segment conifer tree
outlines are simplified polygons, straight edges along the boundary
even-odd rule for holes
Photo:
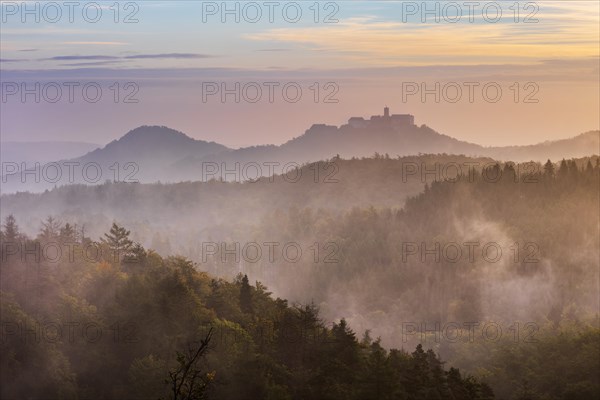
[[[554,175],[554,171],[555,169],[553,163],[552,163],[549,158],[546,163],[544,165],[544,174],[549,177],[553,177]]]
[[[116,222],[114,222],[108,234],[104,234],[104,238],[101,238],[101,242],[107,245],[112,252],[115,257],[115,259],[120,258],[121,255],[126,254],[132,249],[133,243],[129,238],[130,232],[123,227],[119,226]]]
[[[49,242],[57,238],[60,232],[61,228],[61,223],[55,219],[51,216],[48,216],[46,220],[42,224],[38,238],[44,242]]]
[[[6,217],[4,227],[4,232],[3,239],[7,242],[12,242],[18,239],[20,235],[19,228],[13,215],[11,214]]]
[[[240,307],[243,312],[248,314],[253,312],[252,300],[252,296],[251,289],[247,275],[244,275],[241,280],[240,295]]]

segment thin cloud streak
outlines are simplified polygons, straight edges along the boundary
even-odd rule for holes
[[[211,58],[215,56],[210,55],[202,54],[182,53],[171,53],[167,54],[142,54],[123,57],[126,59],[190,59]]]
[[[62,42],[62,44],[69,45],[93,45],[112,46],[118,46],[129,45],[129,43],[121,42],[112,42],[92,41],[69,41],[65,42]]]

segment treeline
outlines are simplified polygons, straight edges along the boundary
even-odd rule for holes
[[[600,336],[598,316],[599,204],[600,168],[588,161],[566,160],[556,165],[548,163],[535,170],[520,170],[509,164],[500,164],[459,176],[457,180],[429,183],[422,194],[409,198],[403,208],[357,208],[342,214],[307,208],[292,208],[286,212],[274,211],[264,218],[260,226],[242,242],[264,243],[271,238],[297,241],[305,250],[314,244],[337,243],[334,263],[314,262],[312,255],[299,262],[286,262],[280,257],[273,263],[267,261],[234,263],[232,256],[217,254],[199,267],[233,276],[239,268],[293,299],[314,298],[326,318],[342,314],[359,332],[374,326],[385,342],[399,347],[405,338],[404,321],[431,329],[438,324],[497,323],[504,335],[497,340],[484,340],[479,334],[473,343],[452,342],[446,339],[435,341],[432,334],[426,335],[430,345],[452,364],[487,378],[499,398],[558,399],[596,398],[600,396],[600,385],[595,376],[600,374]],[[443,250],[449,243],[463,249],[462,257],[455,260],[455,252]],[[473,259],[468,258],[468,247],[463,243],[476,243]],[[410,343],[423,337],[419,332],[409,337]],[[486,244],[494,244],[487,256],[482,250]],[[517,325],[522,330],[515,341]],[[502,251],[497,258],[496,247]]]
[[[335,310],[364,316],[375,311],[386,316],[379,321],[370,321],[371,326],[390,328],[388,337],[400,337],[399,326],[387,321],[461,321],[504,320],[509,323],[519,320],[559,323],[566,315],[588,320],[596,317],[599,232],[597,228],[600,169],[590,163],[578,167],[574,161],[564,161],[555,171],[550,164],[536,172],[527,172],[527,179],[515,179],[515,168],[508,164],[459,176],[456,180],[436,182],[426,185],[423,193],[408,199],[403,208],[355,208],[340,214],[329,210],[293,207],[286,211],[273,210],[251,231],[233,235],[232,245],[220,247],[232,249],[234,241],[245,243],[263,243],[275,240],[298,242],[306,254],[300,262],[287,262],[277,252],[275,262],[263,258],[257,262],[235,262],[234,257],[220,254],[211,257],[198,245],[191,254],[204,270],[233,277],[239,268],[274,288],[283,289],[292,300],[306,296],[324,304],[324,312]],[[311,250],[315,244],[320,245],[321,253],[316,263]],[[356,301],[335,301],[350,296]],[[324,262],[325,255],[331,255],[332,262]],[[326,244],[335,245],[324,252]]]
[[[83,399],[87,390],[101,390],[101,397],[127,397],[139,378],[140,398],[155,393],[166,399],[170,394],[162,382],[178,367],[177,352],[185,354],[191,342],[206,338],[211,326],[216,328],[199,370],[207,382],[207,392],[216,398],[449,398],[451,369],[442,373],[431,363],[423,381],[411,377],[419,354],[383,350],[391,347],[415,349],[422,332],[417,332],[404,344],[403,323],[425,324],[430,329],[437,323],[496,322],[505,332],[499,340],[466,342],[428,341],[421,346],[459,369],[468,396],[487,397],[487,387],[464,374],[472,374],[490,384],[499,399],[558,400],[600,398],[600,333],[598,329],[599,192],[600,170],[597,157],[542,164],[494,163],[431,181],[402,167],[401,161],[379,155],[371,160],[340,160],[340,182],[323,191],[322,184],[267,183],[263,185],[225,183],[162,185],[121,185],[63,188],[45,194],[9,196],[10,202],[24,210],[39,208],[36,202],[48,201],[94,219],[105,212],[102,202],[124,214],[130,212],[133,235],[117,226],[101,241],[93,241],[89,223],[84,231],[46,219],[37,239],[19,235],[15,220],[6,220],[2,237],[28,244],[23,253],[42,243],[75,241],[73,263],[50,262],[52,246],[47,246],[46,261],[35,262],[31,254],[22,261],[16,248],[2,246],[10,261],[2,264],[2,293],[11,293],[11,308],[35,321],[52,321],[57,314],[44,308],[58,304],[64,322],[73,315],[86,315],[84,322],[102,324],[104,337],[142,337],[144,344],[112,342],[104,347],[53,345],[40,354],[64,354],[54,358],[51,378],[69,381]],[[277,252],[273,263],[265,256],[255,263],[217,254],[203,261],[201,242],[234,243],[296,242],[306,253],[301,262],[288,262]],[[178,258],[162,258],[138,244],[137,227],[144,229],[144,236],[158,235],[151,248],[183,252],[198,264]],[[354,337],[349,356],[331,341],[341,331],[352,337],[349,326],[359,333],[371,328],[382,341]],[[406,199],[403,171],[412,188],[424,184],[424,192]],[[503,251],[500,258],[481,252],[485,244],[494,243]],[[314,301],[316,306],[292,306],[269,295],[265,287],[294,304]],[[85,211],[62,203],[72,192],[74,204],[96,204]],[[526,341],[514,339],[517,327],[532,326]],[[454,261],[454,253],[443,251],[448,244],[458,244],[464,256]],[[468,257],[466,243],[480,243],[472,259]],[[324,262],[330,242],[334,244],[333,264]],[[90,348],[97,348],[98,363],[86,356]],[[408,360],[405,368],[397,368],[397,357]],[[323,252],[313,261],[315,242]],[[244,275],[265,285],[244,283]],[[59,218],[73,222],[89,219],[71,218],[62,214]],[[160,216],[149,226],[151,212]],[[379,370],[367,360],[380,360]],[[381,371],[375,381],[368,371]],[[190,236],[172,235],[174,228]],[[94,383],[95,375],[101,376],[101,384]],[[49,357],[35,365],[47,365]],[[326,325],[321,319],[340,323]]]
[[[129,232],[116,224],[97,243],[86,237],[78,237],[70,225],[48,218],[35,239],[20,233],[16,220],[9,215],[2,228],[1,311],[2,325],[1,398],[54,399],[322,399],[494,399],[493,392],[488,385],[453,368],[447,369],[436,354],[419,346],[412,352],[385,349],[366,332],[360,340],[344,320],[331,324],[324,323],[314,305],[290,305],[286,300],[274,299],[261,283],[250,284],[247,276],[239,275],[231,282],[214,278],[196,268],[191,261],[178,257],[165,258],[132,242]],[[93,248],[97,255],[84,254]]]
[[[457,172],[455,168],[442,169],[446,164],[457,163],[464,168],[464,163],[475,163],[480,166],[492,163],[492,159],[440,154],[392,158],[380,155],[369,158],[347,160],[336,157],[330,160],[313,163],[294,168],[295,164],[291,164],[282,175],[283,165],[272,169],[280,174],[253,182],[222,182],[217,179],[206,182],[183,182],[172,184],[135,184],[120,182],[110,182],[95,186],[77,184],[61,186],[43,193],[21,193],[2,195],[2,219],[12,213],[18,219],[22,229],[32,235],[37,232],[39,221],[50,215],[72,223],[77,222],[80,229],[84,225],[88,236],[99,237],[115,219],[128,227],[136,239],[147,247],[152,247],[153,240],[157,243],[170,239],[171,253],[185,255],[191,243],[198,240],[226,238],[230,231],[254,225],[265,215],[276,209],[286,210],[291,207],[309,207],[315,209],[345,210],[355,207],[393,207],[402,203],[407,196],[413,196],[422,191],[425,183],[446,177],[452,177]],[[253,169],[248,168],[247,174],[229,174],[240,179],[252,179]],[[421,176],[421,170],[437,168],[438,173]],[[235,169],[233,165],[218,165],[220,173],[226,168]]]
[[[262,179],[258,182],[184,182],[173,184],[150,184],[108,183],[96,186],[70,185],[60,187],[39,194],[25,193],[2,195],[2,219],[12,213],[18,220],[23,230],[31,235],[36,234],[40,221],[50,215],[72,224],[78,223],[77,233],[83,228],[88,236],[99,237],[115,219],[131,229],[133,238],[145,246],[159,250],[162,255],[177,254],[192,257],[190,250],[200,241],[233,239],[236,232],[245,233],[254,229],[261,220],[276,211],[285,212],[292,208],[330,211],[336,218],[354,208],[366,209],[401,208],[408,197],[415,196],[422,192],[426,183],[454,180],[457,174],[468,176],[472,170],[478,172],[497,163],[493,159],[441,154],[393,158],[385,155],[375,154],[373,158],[351,159],[347,160],[335,157],[330,160],[304,165],[298,171],[292,168],[286,174]],[[544,165],[533,162],[514,165],[520,180],[532,181],[532,175],[544,171]],[[576,163],[579,169],[586,169],[588,162],[597,170],[598,156],[568,161]],[[491,173],[485,176],[485,182],[493,186],[495,177]],[[500,169],[513,163],[498,163]],[[559,162],[553,165],[558,172]]]

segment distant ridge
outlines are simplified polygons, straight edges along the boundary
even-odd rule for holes
[[[565,158],[580,157],[592,155],[596,155],[600,153],[600,131],[589,131],[571,138],[552,141],[546,141],[542,143],[532,145],[518,146],[490,147],[486,149],[491,157],[501,160],[518,160],[523,161],[534,160],[541,161],[545,159],[555,160]]]
[[[190,157],[205,157],[212,154],[217,154],[231,150],[225,146],[220,144],[194,139],[179,131],[163,126],[142,126],[130,131],[119,139],[112,141],[104,147],[95,150],[72,161],[83,163],[95,162],[103,166],[109,166],[117,162],[121,164],[136,163],[139,168],[136,178],[142,181],[170,180],[164,173],[180,160]]]
[[[374,116],[367,120],[360,117],[352,117],[348,123],[339,127],[321,124],[315,124],[301,135],[279,146],[273,145],[252,146],[234,150],[217,143],[194,139],[179,131],[163,126],[141,126],[130,131],[120,138],[70,161],[84,165],[91,162],[100,165],[104,173],[103,178],[99,183],[112,178],[115,162],[123,169],[128,165],[135,164],[136,170],[133,178],[141,183],[195,181],[206,180],[205,168],[208,164],[212,164],[211,168],[235,170],[251,163],[261,166],[267,163],[275,163],[281,167],[270,172],[279,173],[285,164],[298,165],[332,158],[337,155],[343,158],[369,157],[377,153],[393,157],[423,154],[450,154],[474,157],[488,157],[501,161],[534,161],[543,162],[549,159],[556,161],[566,158],[577,158],[600,154],[600,131],[590,131],[571,138],[524,146],[488,147],[459,140],[440,133],[425,125],[416,126],[412,114],[390,115],[387,107],[383,116]],[[3,194],[18,191],[40,191],[68,182],[52,183],[44,182],[23,184],[18,177],[13,176],[6,179],[2,186]],[[269,168],[265,168],[260,172],[264,175],[269,173]],[[79,180],[73,183],[90,183]]]

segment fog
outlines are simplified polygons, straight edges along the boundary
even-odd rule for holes
[[[78,227],[86,237],[96,240],[116,221],[131,231],[133,240],[164,255],[189,256],[199,270],[230,279],[241,273],[265,284],[275,295],[300,304],[316,303],[326,321],[333,322],[345,318],[356,332],[370,330],[373,337],[380,337],[387,347],[411,346],[421,336],[410,331],[415,324],[432,330],[437,324],[498,323],[505,331],[515,323],[558,324],[562,318],[596,319],[598,291],[598,233],[596,229],[598,210],[592,206],[597,197],[591,182],[552,201],[544,198],[555,192],[543,179],[542,169],[522,168],[519,177],[503,176],[501,181],[468,178],[469,169],[458,183],[455,176],[427,175],[427,193],[423,193],[425,181],[412,167],[434,170],[436,164],[451,163],[479,165],[469,172],[477,175],[483,165],[492,165],[489,160],[450,156],[427,156],[392,159],[380,156],[371,159],[335,160],[304,166],[302,179],[293,183],[280,176],[253,183],[220,182],[182,183],[173,185],[107,184],[96,187],[77,186],[60,188],[40,195],[23,194],[3,196],[3,217],[13,213],[24,231],[34,236],[42,219],[49,215]],[[314,177],[315,167],[322,172],[332,162],[340,169],[330,185]],[[543,222],[538,218],[541,212],[551,213]],[[576,161],[583,170],[588,158]],[[433,191],[429,186],[434,180],[440,181]]]

